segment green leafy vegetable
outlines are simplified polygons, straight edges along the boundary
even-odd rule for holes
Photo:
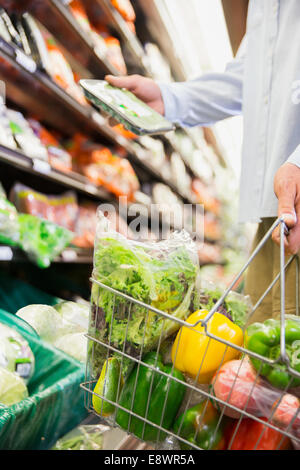
[[[152,247],[148,245],[130,244],[125,241],[107,237],[99,240],[95,250],[94,259],[94,278],[104,284],[169,314],[178,319],[184,319],[190,314],[190,307],[194,300],[194,290],[198,269],[192,260],[190,250],[181,242],[169,249],[162,249],[158,243]],[[161,316],[147,309],[110,292],[94,283],[92,289],[92,297],[94,308],[92,312],[92,332],[97,338],[106,343],[109,341],[116,348],[122,351],[124,347],[127,354],[139,357],[141,352],[145,353],[156,347],[158,343],[174,333],[179,329],[179,325],[171,320],[166,320]],[[97,344],[97,353],[94,358],[98,372],[103,362],[103,355],[108,351]]]

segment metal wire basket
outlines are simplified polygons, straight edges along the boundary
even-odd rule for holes
[[[276,449],[280,449],[285,437],[291,438],[296,448],[300,445],[300,424],[296,432],[294,426],[297,420],[300,407],[285,427],[279,426],[273,418],[293,379],[300,379],[300,373],[292,368],[286,346],[285,323],[285,274],[292,264],[296,263],[296,309],[295,314],[299,316],[299,265],[297,256],[291,256],[286,263],[284,249],[284,239],[287,230],[283,218],[278,218],[256,248],[246,263],[230,284],[222,296],[203,319],[193,324],[177,319],[166,313],[92,279],[93,284],[98,286],[98,300],[91,303],[91,315],[93,316],[95,329],[87,335],[89,342],[89,359],[87,365],[85,382],[81,385],[85,392],[85,405],[88,410],[98,415],[101,420],[112,426],[119,425],[116,416],[119,410],[128,413],[128,425],[126,431],[132,433],[131,421],[138,419],[143,425],[142,432],[138,437],[142,440],[146,440],[144,435],[147,425],[156,430],[156,436],[151,445],[157,449],[170,448],[202,449],[196,439],[202,428],[206,414],[212,405],[219,410],[218,421],[214,431],[215,435],[227,419],[226,410],[236,414],[234,431],[227,448],[231,448],[232,443],[238,433],[243,419],[250,418],[263,425],[263,429],[257,436],[256,449],[259,445],[265,431],[269,429],[279,432],[281,436]],[[278,281],[280,281],[281,302],[280,325],[280,356],[274,359],[263,356],[212,334],[208,327],[208,322],[218,310],[232,289],[269,238],[276,226],[280,226],[280,271],[255,305],[248,314],[248,325],[253,314]],[[240,368],[247,357],[261,360],[255,379],[251,385],[247,399],[243,406],[237,406],[231,403],[231,396],[238,378],[239,369],[225,401],[216,397],[212,390],[213,380],[209,387],[201,385],[198,380],[210,346],[214,341],[223,346],[223,352],[217,373],[225,362],[228,350],[234,350],[241,360]],[[158,368],[156,363],[149,364],[144,361],[145,353],[150,349],[156,351],[156,361],[164,343],[164,322],[172,322],[177,333],[187,328],[208,338],[206,349],[196,376],[183,380],[173,375],[174,367],[168,373]],[[117,392],[114,400],[94,391],[100,368],[105,360],[116,354],[120,361],[122,371],[123,363],[137,369],[137,373],[131,399],[131,407],[124,407],[120,402],[122,379],[121,371],[117,380]],[[291,378],[289,383],[285,389],[276,391],[279,397],[266,416],[255,414],[249,406],[259,381],[262,368],[266,363],[272,366],[279,364],[284,365]],[[186,391],[185,397],[179,413],[183,415],[195,401],[203,401],[202,414],[198,419],[193,440],[182,434],[183,420],[176,429],[164,427],[164,420],[170,388],[173,383],[182,384]],[[127,327],[124,340],[121,347],[113,340],[111,327],[106,337],[100,336],[103,325],[103,311],[101,311],[101,296],[106,292],[111,292],[113,300],[113,315],[121,310]],[[144,310],[145,316],[143,342],[136,350],[127,340],[129,318],[136,308]],[[142,415],[135,412],[137,381],[139,370],[147,370],[151,374],[151,383],[147,398],[146,410]],[[163,403],[159,419],[151,420],[149,413],[151,398],[155,381],[158,376],[164,376],[166,380],[165,395],[161,397]],[[161,333],[158,341],[150,346],[147,342],[147,325],[150,317],[159,323]],[[102,408],[96,412],[93,405],[93,396],[101,399]],[[116,410],[109,416],[102,411],[105,403]],[[102,364],[97,363],[97,352],[101,349],[103,360]],[[179,338],[175,354],[174,365],[180,340]],[[203,327],[200,331],[196,328],[199,324]]]

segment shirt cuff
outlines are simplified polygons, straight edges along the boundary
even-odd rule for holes
[[[300,145],[298,145],[294,152],[291,154],[286,163],[291,163],[299,167],[300,169]]]
[[[159,82],[157,82],[158,87],[159,86],[161,93],[164,105],[164,117],[168,120],[175,123],[178,118],[178,108],[177,99],[176,95],[172,89],[172,84],[168,84]]]

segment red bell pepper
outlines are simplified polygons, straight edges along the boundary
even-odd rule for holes
[[[229,450],[286,450],[291,448],[291,441],[279,432],[255,420],[248,418],[246,418],[241,421],[239,427],[237,422],[235,423],[229,434],[228,439]],[[231,441],[237,426],[238,426],[237,432],[233,439],[232,444]],[[267,418],[260,418],[263,420],[267,422]]]

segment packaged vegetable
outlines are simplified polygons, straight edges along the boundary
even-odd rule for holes
[[[123,75],[127,73],[127,68],[124,59],[121,47],[120,42],[117,38],[109,35],[110,36],[104,37],[104,41],[106,46],[106,55],[109,62]]]
[[[89,306],[78,302],[67,301],[63,301],[53,306],[36,304],[28,305],[17,311],[16,315],[20,317],[31,325],[42,339],[53,344],[54,343],[63,336],[86,332],[88,328],[89,316]]]
[[[61,316],[52,306],[46,305],[36,304],[28,305],[18,310],[15,314],[24,320],[31,325],[41,338],[45,341],[52,343],[58,338],[63,327],[63,324]]]
[[[280,357],[280,330],[281,326],[280,319],[269,319],[261,323],[257,322],[250,325],[247,329],[245,335],[245,347],[251,351],[267,358],[275,360]],[[271,385],[286,390],[300,385],[300,379],[294,376],[289,373],[286,364],[280,361],[273,365],[267,364],[256,358],[251,357],[251,362],[260,375],[266,378]],[[285,338],[286,346],[285,350],[290,362],[289,366],[297,372],[300,373],[300,360],[299,356],[300,350],[300,320],[298,316],[292,315],[285,315]]]
[[[78,333],[73,333],[62,336],[56,340],[53,344],[57,348],[62,350],[79,361],[85,363],[87,358],[87,339],[82,331]]]
[[[73,244],[79,247],[86,248],[91,248],[94,246],[94,242],[96,231],[96,226],[97,220],[96,213],[97,207],[93,204],[88,204],[79,206],[75,225],[75,237],[72,241]]]
[[[156,354],[156,352],[149,352],[143,359],[144,363],[155,368],[155,371],[144,365],[136,365],[127,380],[121,392],[119,403],[122,407],[130,410],[137,415],[167,430],[170,430],[183,400],[185,392],[185,385],[160,374],[161,371],[183,382],[185,381],[183,374],[177,370],[171,364],[163,365],[161,356]],[[165,439],[166,434],[150,424],[134,416],[122,409],[118,408],[116,415],[116,421],[123,429],[133,433],[136,437],[148,441],[161,441]]]
[[[240,422],[234,423],[231,433],[228,438],[229,442],[229,450],[287,450],[291,448],[291,441],[279,432],[257,421],[250,418],[245,418]],[[268,420],[265,418],[260,418],[264,421]]]
[[[229,318],[236,324],[243,328],[244,328],[247,322],[248,314],[250,313],[252,305],[251,302],[250,297],[239,294],[234,291],[230,291],[226,297],[222,305],[219,306],[218,311],[224,314]],[[218,287],[211,282],[202,281],[201,284],[200,296],[199,300],[200,304],[200,308],[210,311],[218,300],[220,299],[223,293],[222,289]]]
[[[68,7],[76,20],[83,30],[84,32],[89,34],[91,30],[91,28],[88,16],[84,7],[84,6],[80,0],[72,0],[68,2]]]
[[[90,179],[94,184],[105,187],[109,191],[118,196],[126,196],[130,199],[133,199],[134,192],[139,189],[139,183],[136,175],[131,165],[127,159],[113,154],[109,149],[91,141],[87,138],[80,135],[76,135],[73,142],[72,153],[76,162],[78,170]]]
[[[190,314],[189,310],[195,299],[195,286],[198,274],[197,256],[194,243],[186,232],[174,233],[170,239],[159,242],[152,242],[144,243],[126,239],[120,234],[110,231],[109,223],[99,210],[99,219],[95,243],[93,276],[95,280],[170,314],[175,318],[184,319]],[[91,336],[106,343],[110,340],[111,345],[121,351],[124,345],[126,353],[138,358],[141,353],[145,353],[156,347],[160,339],[164,340],[179,329],[179,324],[170,320],[165,320],[160,316],[136,304],[130,305],[129,301],[110,292],[93,283],[92,292],[92,309],[89,329]],[[107,349],[99,344],[94,343],[94,355],[91,366],[93,375],[98,377],[107,354]],[[124,376],[131,361],[123,361],[122,371]]]
[[[19,212],[26,214],[30,214],[66,228],[71,231],[75,231],[75,224],[78,211],[78,206],[76,192],[70,191],[60,195],[46,195],[32,189],[22,184],[16,183],[12,188],[10,195],[10,199],[14,204]]]
[[[32,158],[36,158],[48,161],[48,155],[47,150],[39,139],[34,133],[29,124],[22,114],[22,113],[8,108],[7,113],[10,127],[13,134],[14,138],[17,143],[19,148],[27,155]]]
[[[263,402],[266,397],[263,386],[260,380],[257,381],[257,374],[250,361],[246,356],[243,360],[232,360],[223,364],[213,377],[211,383],[211,390],[213,394],[217,398],[226,402],[240,409],[257,416],[261,416],[261,407]],[[239,418],[241,413],[216,401],[214,404],[218,409],[223,411],[225,415],[234,418]]]
[[[51,262],[55,257],[59,256],[66,246],[70,243],[74,236],[74,234],[70,231],[49,221],[35,217],[36,216],[25,214],[19,214],[18,218],[20,230],[20,246],[37,265],[42,268],[46,268],[50,266]]]
[[[0,143],[5,146],[16,150],[17,146],[12,130],[10,126],[10,122],[8,114],[8,110],[3,101],[3,99],[0,95]],[[0,19],[0,23],[1,25],[1,21]]]
[[[122,16],[126,21],[134,22],[136,18],[134,10],[130,0],[111,0],[111,3]]]
[[[283,393],[282,390],[271,387],[257,372],[248,356],[244,356],[242,360],[233,360],[226,363],[217,371],[211,382],[211,393],[217,398],[213,402],[216,409],[229,417],[238,419],[246,416],[233,407],[257,417],[266,419],[272,424],[283,430],[287,431],[296,438],[295,441],[300,438],[300,402],[298,398],[290,393]],[[225,402],[229,405],[227,406],[221,402]]]
[[[72,158],[70,154],[61,146],[57,138],[36,120],[31,118],[27,120],[35,134],[46,148],[48,153],[48,159],[51,166],[61,171],[68,172],[72,170]]]
[[[50,66],[49,58],[47,48],[44,40],[40,30],[36,21],[27,11],[22,16],[21,21],[31,50],[31,54],[38,67],[43,70],[50,74],[49,66]]]
[[[10,406],[14,404],[19,402],[28,397],[28,391],[24,381],[17,373],[9,371],[5,368],[0,366],[0,405]]]
[[[220,421],[220,416],[210,401],[205,400],[200,403],[190,408],[177,418],[174,427],[174,433],[198,447],[204,450],[226,450],[225,425],[224,420]],[[186,450],[191,450],[194,448],[181,441],[179,441],[181,449]]]
[[[7,199],[5,192],[0,182],[0,242],[4,244],[14,245],[18,244],[19,240],[19,224],[17,211],[14,205]]]
[[[90,101],[98,108],[113,117],[125,126],[129,130],[137,135],[152,134],[159,134],[173,129],[173,124],[167,120],[161,115],[135,96],[134,94],[127,90],[111,86],[106,81],[102,80],[84,79],[86,80],[80,80],[80,84],[84,91],[86,97]],[[115,41],[112,42],[113,46],[116,47]],[[113,40],[108,38],[109,42]]]
[[[200,179],[196,178],[192,182],[192,190],[195,195],[197,199],[197,203],[203,204],[205,210],[209,211],[218,216],[220,213],[221,204],[214,194],[211,188],[203,183]]]
[[[64,450],[62,451],[71,450],[102,450],[103,446],[103,434],[109,430],[109,428],[105,426],[101,425],[80,425],[59,439],[56,443],[51,450]]]
[[[85,105],[87,104],[83,94],[81,90],[76,83],[72,69],[61,49],[58,45],[53,36],[43,27],[39,25],[44,42],[45,43],[48,55],[48,61],[47,72],[58,85],[62,88],[81,104]]]
[[[212,334],[216,337],[229,342],[233,345],[242,346],[243,342],[243,332],[239,326],[234,324],[231,320],[219,312],[215,312],[208,321],[206,330],[200,320],[204,320],[209,311],[204,310],[195,312],[187,318],[186,322],[192,325],[200,322],[195,326],[191,328],[183,326],[178,332],[174,343],[172,347],[172,359],[174,366],[200,383],[208,383],[218,368],[224,363],[232,359],[237,358],[240,354],[239,350],[229,346],[215,339],[210,338],[206,333]]]
[[[11,372],[14,372],[24,380],[25,384],[27,384],[34,373],[35,361],[34,355],[27,341],[15,330],[5,325],[0,323],[0,366]]]
[[[78,302],[68,301],[63,301],[52,307],[58,312],[61,317],[63,322],[62,333],[69,334],[82,332],[86,332],[88,328],[89,318],[89,313],[90,309],[89,304],[82,303]]]

